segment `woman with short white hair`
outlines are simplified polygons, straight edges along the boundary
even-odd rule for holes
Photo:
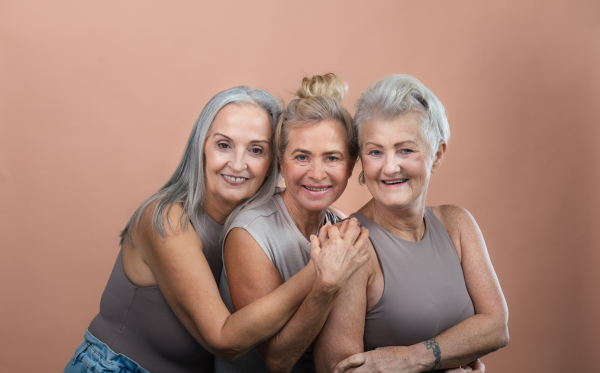
[[[380,371],[419,372],[451,368],[453,372],[484,370],[482,364],[476,360],[486,354],[505,346],[508,342],[508,310],[481,233],[471,214],[459,206],[447,205],[426,207],[426,196],[431,176],[440,167],[449,139],[449,128],[444,107],[434,94],[415,78],[407,75],[392,75],[370,85],[356,103],[355,123],[359,132],[360,156],[363,168],[359,178],[360,183],[367,186],[373,198],[353,216],[370,231],[372,258],[352,279],[336,303],[316,343],[315,358],[318,370],[342,372],[353,367],[355,373]]]

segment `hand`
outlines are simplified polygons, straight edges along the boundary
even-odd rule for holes
[[[393,347],[385,347],[363,353],[353,355],[338,363],[333,372],[336,373],[342,373],[350,369],[355,368],[354,373],[390,372],[407,373],[416,373],[421,372],[421,368],[414,364],[412,360],[411,351],[408,347],[397,346]]]
[[[324,287],[329,291],[335,292],[339,291],[356,270],[368,261],[370,254],[368,248],[368,231],[364,228],[359,227],[357,219],[353,218],[343,222],[339,229],[329,223],[320,228],[319,237],[311,235],[310,239],[311,243],[311,256],[319,280]]]
[[[442,371],[445,373],[462,373],[466,372],[483,373],[485,372],[485,365],[478,359],[466,365],[456,368],[448,369]]]

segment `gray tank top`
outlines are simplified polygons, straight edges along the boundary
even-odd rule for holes
[[[451,327],[474,315],[473,303],[467,291],[461,265],[455,248],[445,228],[429,208],[425,208],[425,218],[426,230],[423,239],[418,242],[407,241],[390,233],[361,213],[352,214],[369,230],[370,239],[375,249],[383,271],[385,285],[382,297],[376,306],[366,314],[364,337],[365,351],[386,346],[407,346],[430,339]]]
[[[169,307],[158,286],[150,287],[139,287],[130,282],[124,272],[120,252],[101,299],[100,312],[89,325],[89,332],[116,352],[124,355],[135,361],[144,368],[152,372],[185,373],[212,372],[214,356],[207,351],[192,337]],[[203,226],[205,233],[199,234],[203,247],[203,251],[218,283],[222,266],[222,259],[219,241],[222,226],[202,211],[191,221],[194,227]]]
[[[277,269],[285,282],[307,265],[310,260],[310,243],[299,231],[288,212],[280,195],[276,194],[266,203],[261,206],[244,210],[236,217],[227,234],[234,228],[242,228],[250,233]],[[269,372],[263,361],[258,349],[254,348],[233,362],[216,356],[215,365],[217,373],[262,372]],[[315,370],[311,347],[310,347],[294,366],[291,372],[314,372]],[[221,272],[220,290],[221,296],[230,312],[234,312],[225,269]],[[334,223],[341,220],[327,209],[323,223],[330,221]]]

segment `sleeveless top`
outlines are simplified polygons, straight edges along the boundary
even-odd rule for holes
[[[423,239],[418,242],[407,241],[392,234],[362,214],[358,213],[351,215],[369,230],[369,235],[378,257],[384,276],[384,289],[382,297],[375,307],[366,314],[364,337],[365,352],[383,346],[407,346],[425,341],[436,336],[447,329],[474,315],[474,307],[467,290],[460,262],[454,246],[445,228],[429,208],[425,208],[425,217],[426,230]]]
[[[158,286],[150,287],[139,287],[130,282],[124,271],[120,252],[101,299],[99,314],[93,319],[88,329],[90,333],[117,353],[123,354],[151,372],[186,373],[213,372],[213,355],[204,349],[188,332],[168,305]],[[194,227],[203,226],[205,233],[196,230],[200,237],[205,255],[218,284],[222,263],[219,241],[222,226],[201,210],[197,217],[191,221]]]
[[[242,210],[226,233],[226,235],[234,228],[241,228],[247,231],[256,241],[279,272],[283,281],[285,282],[307,265],[310,260],[310,243],[300,232],[293,221],[280,195],[276,194],[268,201],[259,207]],[[234,361],[230,361],[217,357],[215,359],[215,365],[217,373],[262,372],[269,372],[257,349],[254,348]],[[311,346],[292,368],[292,373],[303,372],[315,372]],[[221,274],[220,289],[221,297],[230,312],[234,312],[225,268]],[[323,224],[329,221],[336,223],[341,219],[326,209]]]

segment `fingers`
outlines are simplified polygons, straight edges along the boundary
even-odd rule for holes
[[[480,373],[484,373],[485,371],[485,366],[479,359],[472,362],[467,366],[471,367],[473,372]]]
[[[339,229],[335,226],[330,225],[328,226],[327,227],[327,233],[328,237],[330,240],[341,239],[341,237]]]
[[[348,221],[346,230],[344,235],[342,236],[345,241],[351,244],[353,244],[361,232],[361,228],[358,223],[358,221],[356,218],[352,218],[347,220]]]
[[[321,244],[319,238],[315,235],[310,235],[310,241],[311,257],[317,257],[320,252],[321,248]]]
[[[337,364],[333,372],[334,373],[342,373],[347,370],[353,368],[359,367],[360,365],[364,364],[365,360],[364,354],[363,353],[359,353],[351,356],[343,360]]]
[[[359,256],[358,261],[362,264],[366,263],[369,259],[371,254],[369,250],[369,231],[365,228],[361,226],[361,231],[359,236],[354,244],[354,248],[356,249]]]
[[[332,223],[328,222],[320,228],[318,238],[320,242],[320,243],[322,247],[328,238],[328,228],[332,225],[330,224]]]
[[[339,230],[342,238],[344,238],[348,227],[349,221],[351,219],[345,219],[347,220],[343,220],[341,224],[339,226]]]

